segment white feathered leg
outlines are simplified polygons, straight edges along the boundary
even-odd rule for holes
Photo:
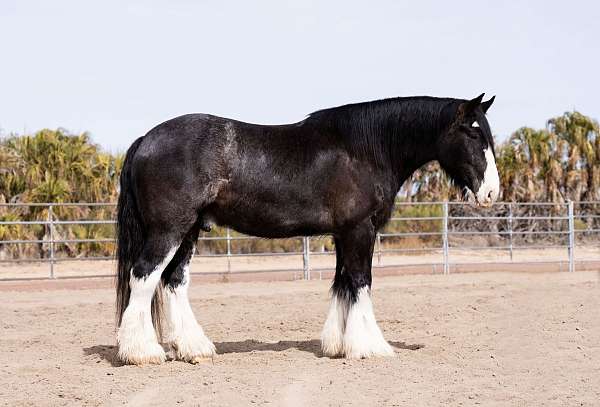
[[[344,348],[343,345],[343,340],[348,310],[347,302],[343,299],[339,298],[337,294],[333,294],[331,299],[328,313],[321,336],[321,343],[322,351],[325,356],[333,357],[343,355]]]
[[[130,295],[129,302],[123,315],[117,335],[118,349],[118,356],[124,363],[133,364],[162,363],[165,359],[164,350],[158,342],[151,315],[151,302],[162,273],[176,252],[177,247],[173,247],[165,257],[148,276],[140,278],[135,277],[131,272],[130,281]]]
[[[367,358],[375,356],[386,357],[390,357],[395,355],[394,351],[384,338],[376,322],[373,311],[369,288],[366,286],[359,289],[356,302],[349,306],[343,341],[343,351],[346,358],[353,359]]]
[[[198,363],[204,359],[212,357],[216,352],[215,346],[206,336],[202,328],[197,322],[190,305],[188,295],[188,288],[190,283],[189,266],[189,262],[184,268],[184,273],[183,282],[175,288],[170,287],[166,287],[166,298],[168,305],[168,313],[166,341],[170,344],[175,351],[178,359],[192,363]]]

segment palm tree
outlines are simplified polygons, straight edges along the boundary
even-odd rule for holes
[[[600,186],[600,128],[598,122],[578,112],[565,112],[562,116],[548,120],[548,127],[559,139],[564,140],[568,156],[567,183],[570,187],[574,199],[578,200],[582,198],[586,200],[593,200],[598,199]]]
[[[517,151],[511,143],[507,142],[500,145],[496,152],[497,158],[497,166],[500,178],[502,200],[507,201],[516,201],[519,195],[521,178],[523,163],[517,155]]]

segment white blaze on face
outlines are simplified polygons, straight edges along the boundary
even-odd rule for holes
[[[499,194],[499,190],[500,186],[498,173],[494,156],[491,147],[489,146],[484,151],[486,162],[486,167],[483,179],[478,191],[475,193],[477,201],[480,205],[487,206],[491,205],[497,198]]]

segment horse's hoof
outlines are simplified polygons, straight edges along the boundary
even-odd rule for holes
[[[152,344],[145,346],[146,350],[142,352],[128,352],[124,350],[120,349],[118,356],[120,360],[127,364],[135,365],[158,364],[163,363],[166,359],[166,355],[162,347],[158,344]]]
[[[203,362],[212,359],[216,353],[216,349],[214,345],[206,336],[203,335],[192,339],[188,338],[180,338],[170,344],[175,353],[178,360],[195,364]]]
[[[326,339],[322,339],[321,345],[321,349],[323,356],[332,358],[341,357],[343,354],[343,345],[342,340],[338,338],[332,340],[330,337]]]
[[[190,361],[189,359],[189,363],[194,364],[198,364],[211,361],[213,359],[203,356],[195,356],[197,357],[193,357]]]
[[[364,344],[356,344],[346,345],[345,353],[345,358],[350,359],[363,359],[375,357],[395,357],[396,354],[392,347],[386,342],[382,340],[369,346],[364,346]]]

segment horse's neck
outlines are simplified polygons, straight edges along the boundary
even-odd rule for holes
[[[416,170],[428,162],[437,159],[437,144],[446,120],[442,111],[451,103],[451,99],[421,98],[408,98],[404,99],[391,99],[329,109],[311,115],[311,119],[317,126],[332,129],[340,134],[352,154],[373,164],[381,169],[390,171],[390,175],[394,180],[398,189]]]
[[[437,146],[441,130],[437,123],[422,121],[419,123],[410,123],[404,127],[400,126],[397,130],[396,135],[396,139],[392,145],[395,147],[391,154],[391,160],[390,167],[397,181],[398,191],[404,182],[411,177],[414,172],[426,164],[437,159]]]
[[[423,139],[406,143],[406,148],[403,150],[403,154],[398,155],[392,168],[398,184],[397,186],[399,190],[403,183],[413,175],[413,173],[426,164],[437,159],[436,149],[437,151],[436,140],[427,140]]]

